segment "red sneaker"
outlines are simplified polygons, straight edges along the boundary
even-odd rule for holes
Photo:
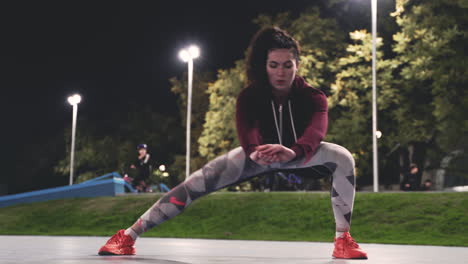
[[[107,241],[105,245],[101,247],[98,253],[100,255],[135,255],[136,251],[134,245],[135,241],[133,240],[131,236],[127,235],[124,234],[125,230],[123,229],[121,230],[120,230]]]
[[[347,259],[367,259],[367,255],[359,246],[354,240],[349,233],[350,232],[345,232],[342,238],[335,238],[335,244],[334,242],[335,247],[332,255],[334,258]]]

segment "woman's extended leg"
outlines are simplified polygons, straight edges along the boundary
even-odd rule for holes
[[[143,233],[167,220],[171,219],[180,213],[195,200],[205,195],[230,185],[244,180],[271,169],[269,168],[260,166],[254,162],[247,158],[242,148],[238,147],[206,164],[202,169],[196,171],[187,179],[169,192],[165,194],[152,206],[129,228],[125,231],[121,230],[108,241],[99,251],[100,255],[115,254],[122,255],[135,254],[135,250],[133,246],[135,239]]]
[[[240,148],[237,148],[207,163],[203,168],[196,171],[185,181],[174,188],[163,196],[138,219],[131,227],[137,236],[158,225],[165,221],[174,217],[187,207],[195,200],[200,197],[245,179],[253,176],[265,170],[246,159],[244,151]]]

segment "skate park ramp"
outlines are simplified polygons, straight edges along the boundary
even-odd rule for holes
[[[419,246],[399,245],[365,244],[361,242],[360,246],[368,253],[369,260],[348,260],[331,258],[333,243],[259,241],[225,240],[189,239],[154,238],[139,238],[136,243],[137,255],[133,256],[97,256],[98,249],[107,241],[108,237],[35,236],[0,236],[0,264],[15,264],[24,263],[29,264],[44,263],[55,264],[62,263],[73,264],[77,263],[98,264],[102,263],[111,264],[117,263],[122,264],[148,263],[163,264],[224,264],[232,264],[236,263],[249,264],[265,263],[272,264],[390,264],[455,264],[465,263],[468,258],[468,248],[462,247]]]
[[[2,196],[0,198],[0,207],[4,207],[17,204],[44,201],[67,198],[90,197],[109,196],[113,196],[125,193],[125,186],[131,191],[134,192],[134,188],[129,184],[123,180],[122,176],[119,173],[113,172],[90,180],[77,184],[46,189],[17,194]]]

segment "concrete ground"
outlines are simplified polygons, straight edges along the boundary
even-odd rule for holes
[[[468,248],[460,247],[412,246],[399,245],[359,244],[369,255],[369,260],[340,260],[331,258],[333,243],[289,242],[252,241],[228,240],[174,239],[148,238],[139,238],[136,244],[137,256],[97,256],[98,249],[107,241],[108,237],[30,236],[0,236],[0,263],[4,264],[33,263],[44,263],[53,264],[60,263],[73,264],[78,263],[95,264],[99,263],[114,264],[146,263],[165,264],[201,264],[222,263],[231,264],[235,263],[250,264],[264,263],[273,264],[279,263],[286,264],[290,263],[325,264],[452,264],[468,263]]]

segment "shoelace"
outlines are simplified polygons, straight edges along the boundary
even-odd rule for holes
[[[353,247],[355,248],[359,248],[358,244],[357,244],[353,238],[351,236],[347,236],[346,239],[347,243]]]
[[[124,240],[123,233],[119,233],[121,232],[118,233],[110,238],[107,243],[120,243],[118,242]]]

